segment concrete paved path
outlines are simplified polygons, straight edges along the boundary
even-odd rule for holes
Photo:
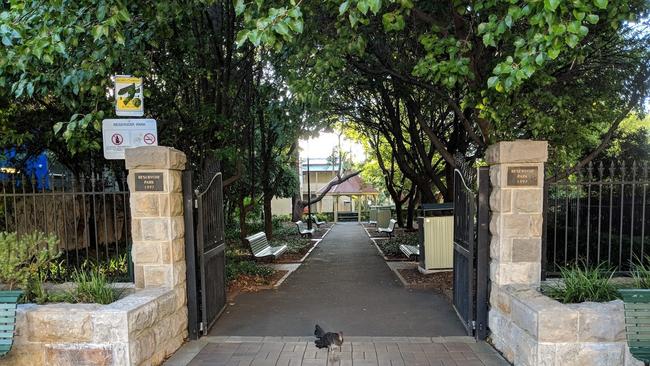
[[[317,349],[311,340],[304,337],[229,337],[209,336],[187,344],[165,363],[165,366],[244,366],[266,365],[281,366],[324,366],[328,365],[349,366],[498,366],[510,365],[494,349],[484,342],[477,343],[470,337],[352,337],[346,338],[341,350]]]
[[[319,244],[301,267],[289,276],[279,289],[239,295],[212,328],[210,336],[311,336],[316,322],[328,330],[339,330],[349,336],[401,336],[412,337],[457,336],[465,335],[464,330],[451,306],[443,296],[431,290],[404,289],[373,246],[363,228],[358,223],[338,223]]]

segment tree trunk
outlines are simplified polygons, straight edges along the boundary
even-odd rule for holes
[[[269,194],[265,194],[263,201],[264,223],[264,229],[267,239],[271,240],[273,235],[272,214],[272,204],[271,204],[273,195]]]
[[[417,204],[418,199],[418,195],[417,190],[413,190],[415,191],[410,192],[410,195],[407,208],[407,215],[406,230],[412,230],[414,229],[413,224],[415,216],[415,208]]]
[[[403,202],[399,199],[394,201],[395,205],[396,216],[397,224],[400,228],[404,228],[404,222],[402,214],[403,210],[402,208],[403,204]]]

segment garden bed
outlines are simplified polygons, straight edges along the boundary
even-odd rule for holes
[[[285,270],[274,270],[273,274],[266,276],[242,275],[239,276],[228,284],[227,291],[227,301],[232,302],[240,293],[256,292],[262,290],[266,290],[273,289],[280,280],[282,280],[289,271]]]
[[[450,300],[453,287],[453,272],[451,271],[437,272],[429,274],[423,274],[416,268],[406,268],[402,269],[397,269],[410,288],[434,289],[447,295]]]
[[[299,263],[303,261],[305,257],[317,244],[320,240],[312,239],[291,239],[287,240],[273,241],[272,245],[287,245],[288,247],[287,251],[278,258],[273,261],[275,263]]]
[[[377,248],[383,258],[387,261],[409,261],[412,259],[406,257],[399,248],[402,244],[406,245],[419,246],[418,237],[417,233],[402,233],[392,238],[373,238],[371,239]]]

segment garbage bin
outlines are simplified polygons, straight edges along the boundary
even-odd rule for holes
[[[420,249],[419,264],[420,270],[425,271],[433,271],[453,268],[453,224],[454,226],[453,207],[448,204],[441,204],[436,207],[430,207],[421,212],[427,216],[418,217],[419,237],[419,251]]]
[[[377,213],[378,211],[377,206],[370,206],[369,217],[369,224],[377,224]]]

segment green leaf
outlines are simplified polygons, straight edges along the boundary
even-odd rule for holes
[[[572,12],[576,20],[581,21],[585,18],[586,13],[578,11],[575,8]]]
[[[599,8],[602,9],[606,9],[608,5],[608,0],[594,0],[594,4]]]
[[[512,17],[509,13],[507,16],[506,14],[505,20],[504,18],[505,23],[508,28],[511,28],[513,21]]]
[[[592,24],[597,24],[599,20],[599,16],[595,14],[591,14],[586,17],[587,21]]]
[[[53,126],[53,130],[54,134],[58,134],[61,130],[63,127],[64,123],[62,122],[58,122]]]
[[[539,66],[543,65],[544,61],[544,55],[543,53],[539,53],[536,57],[535,60],[536,64],[541,65]]]
[[[283,22],[279,23],[278,23],[273,27],[275,31],[279,34],[284,36],[288,36],[289,34],[289,29],[287,25]]]
[[[237,48],[241,47],[246,41],[248,38],[249,34],[249,30],[242,30],[237,33],[237,34],[235,42]]]
[[[571,33],[577,34],[580,32],[581,22],[576,20],[577,21],[574,21],[570,22],[567,28],[567,30]]]
[[[381,0],[368,0],[369,6],[371,11],[376,15],[379,11],[381,7]]]
[[[368,0],[360,0],[357,4],[357,8],[362,14],[366,15],[369,9],[369,5],[367,1]]]
[[[545,9],[551,11],[555,11],[558,6],[559,6],[560,2],[560,0],[544,0],[544,5]]]
[[[339,9],[339,15],[341,15],[345,13],[348,9],[350,4],[349,5],[349,1],[344,1],[344,2],[340,4]]]
[[[301,34],[303,31],[303,21],[301,18],[297,18],[288,24],[290,29],[296,33]]]
[[[8,37],[5,35],[6,36],[2,36],[2,44],[5,46],[11,46],[12,44],[12,40]]]
[[[493,88],[495,86],[499,79],[498,76],[493,76],[489,78],[487,82],[488,88]]]
[[[550,49],[549,48],[548,53],[549,58],[554,60],[555,59],[559,56],[560,50],[558,49]]]
[[[242,14],[245,10],[246,6],[244,2],[244,0],[234,0],[234,6],[235,14],[238,16]]]

